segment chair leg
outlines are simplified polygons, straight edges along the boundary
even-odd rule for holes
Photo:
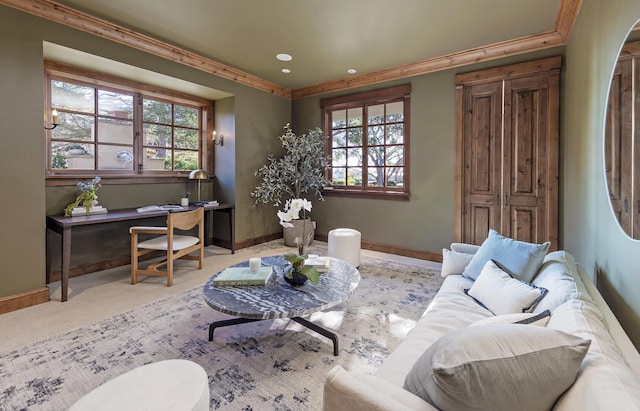
[[[201,246],[199,249],[199,269],[201,269],[203,268],[204,252],[204,248],[201,244]]]
[[[167,261],[167,287],[168,287],[172,286],[173,282],[173,265],[174,261],[173,256],[168,256]]]

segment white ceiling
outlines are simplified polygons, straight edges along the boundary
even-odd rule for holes
[[[180,0],[59,0],[60,3],[206,57],[290,89],[300,88],[349,77],[346,69],[355,68],[358,75],[417,62],[436,57],[554,30],[561,0]],[[293,60],[287,64],[276,60],[275,55],[283,52],[293,55]],[[280,71],[288,67],[292,72],[286,75]]]

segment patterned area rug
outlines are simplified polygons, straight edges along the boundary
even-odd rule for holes
[[[414,326],[441,285],[442,280],[438,271],[364,256],[359,269],[362,279],[354,295],[346,303],[310,317],[312,321],[335,332],[339,336],[340,356],[333,356],[331,341],[287,319],[270,320],[216,329],[214,342],[207,342],[209,322],[231,317],[212,310],[204,301],[200,287],[108,319],[0,356],[0,410],[65,410],[83,395],[102,383],[133,368],[155,361],[176,358],[189,359],[201,365],[208,373],[211,392],[211,409],[256,410],[320,410],[322,406],[322,386],[326,373],[338,363],[348,369],[372,373]],[[315,245],[308,252],[323,254],[327,251]]]

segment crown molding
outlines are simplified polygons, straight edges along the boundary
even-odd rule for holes
[[[172,61],[254,88],[283,97],[291,98],[291,90],[287,88],[210,59],[123,27],[49,0],[0,0],[1,4],[83,31]]]
[[[293,90],[175,46],[49,0],[0,0],[1,4],[146,52],[250,87],[290,99],[300,98],[420,75],[451,68],[564,45],[569,37],[582,4],[582,0],[561,0],[557,18],[555,30],[436,57],[418,62],[390,68],[343,79],[336,80]]]

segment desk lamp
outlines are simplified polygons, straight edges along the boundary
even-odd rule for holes
[[[202,202],[201,201],[201,181],[203,180],[207,180],[209,179],[209,175],[206,170],[201,169],[197,169],[192,171],[189,175],[189,179],[192,180],[197,180],[197,184],[198,184],[197,188],[198,194],[198,203]]]

